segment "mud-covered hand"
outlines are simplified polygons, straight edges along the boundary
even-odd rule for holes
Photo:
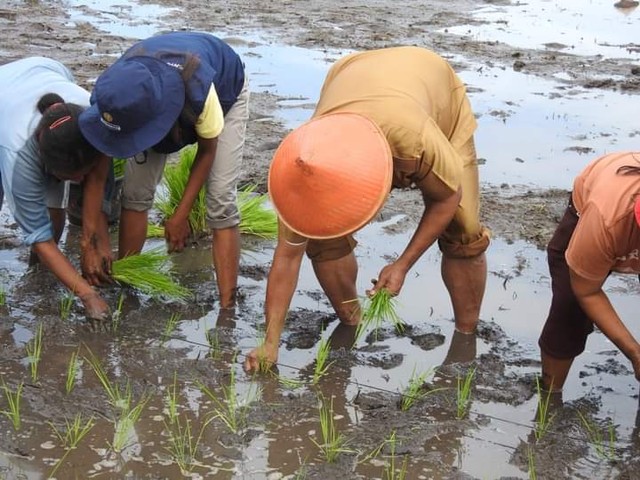
[[[109,306],[97,292],[93,292],[79,296],[84,306],[86,316],[89,320],[110,321],[111,319],[111,312]]]
[[[82,242],[81,265],[83,275],[89,284],[96,286],[106,283],[110,283],[113,281],[111,277],[111,268],[113,257],[109,244],[104,242]]]
[[[380,272],[377,281],[374,282],[374,287],[366,292],[368,296],[374,295],[378,291],[383,288],[387,290],[394,295],[398,295],[404,283],[407,272],[405,268],[401,267],[397,262],[394,262],[385,266]]]
[[[169,253],[182,251],[185,247],[190,234],[190,227],[187,218],[183,218],[179,216],[174,215],[166,221],[164,225],[165,233],[165,237],[167,244]]]
[[[244,369],[248,372],[259,372],[267,370],[277,362],[278,356],[278,346],[275,346],[265,343],[264,344],[253,349],[247,356],[244,363]]]

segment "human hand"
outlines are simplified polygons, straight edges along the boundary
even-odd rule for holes
[[[111,320],[111,312],[109,306],[97,292],[92,292],[80,296],[80,299],[84,305],[86,317],[90,320],[96,320],[105,322]]]
[[[372,280],[374,287],[366,292],[368,296],[373,296],[378,291],[384,288],[385,289],[395,296],[399,293],[402,287],[407,273],[405,269],[401,267],[395,262],[386,266],[381,270],[377,280]]]
[[[640,353],[639,353],[632,355],[630,359],[633,367],[636,380],[640,381]]]
[[[247,356],[244,362],[244,367],[245,371],[250,372],[254,371],[257,372],[263,372],[268,370],[277,362],[278,356],[278,345],[275,346],[265,343],[253,349]]]
[[[111,267],[113,259],[112,253],[109,244],[100,246],[82,246],[81,265],[83,275],[87,280],[90,285],[98,286],[104,283],[112,283],[111,272]]]
[[[187,240],[190,234],[190,227],[187,218],[176,217],[175,215],[165,221],[164,228],[165,236],[168,246],[168,251],[169,253],[182,251],[185,248]]]

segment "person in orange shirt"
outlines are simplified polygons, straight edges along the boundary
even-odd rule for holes
[[[378,213],[392,188],[416,187],[422,194],[424,212],[412,238],[396,260],[382,268],[371,293],[383,288],[394,294],[400,293],[408,271],[436,240],[442,252],[442,277],[452,300],[456,330],[466,334],[475,333],[486,281],[485,251],[489,244],[489,232],[479,221],[478,169],[473,134],[477,125],[463,84],[446,60],[435,53],[420,47],[395,47],[351,54],[335,63],[326,77],[313,118],[290,133],[276,151],[269,173],[269,191],[280,221],[278,241],[268,279],[265,308],[266,334],[265,343],[248,354],[244,367],[249,371],[277,360],[281,333],[295,288],[304,252],[310,258],[317,277],[342,324],[355,325],[360,321],[360,309],[356,287],[357,265],[353,251],[356,243],[351,234],[363,227]]]
[[[590,163],[576,178],[568,207],[547,248],[553,295],[549,314],[539,339],[544,387],[551,391],[561,391],[574,359],[584,350],[587,338],[596,325],[622,352],[632,363],[636,378],[640,381],[640,345],[623,323],[604,291],[603,284],[611,272],[638,274],[640,270],[640,152],[625,152],[606,155]]]

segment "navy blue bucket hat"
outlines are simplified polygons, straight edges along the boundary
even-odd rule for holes
[[[79,116],[79,127],[86,139],[97,149],[107,155],[115,157],[129,157],[141,152],[159,143],[169,132],[177,120],[185,103],[185,89],[180,69],[151,56],[134,56],[119,60],[102,73],[96,83],[91,96],[91,106]]]

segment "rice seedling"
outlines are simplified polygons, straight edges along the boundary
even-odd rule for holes
[[[157,248],[135,255],[128,256],[112,262],[112,275],[115,280],[121,283],[127,284],[145,293],[155,297],[166,297],[183,301],[191,297],[191,291],[173,281],[167,268],[169,256]]]
[[[316,385],[319,381],[327,372],[330,367],[334,362],[327,363],[330,353],[330,343],[327,337],[323,337],[319,342],[315,360],[313,377],[312,378],[312,384]]]
[[[475,374],[475,367],[468,370],[464,377],[458,376],[457,379],[456,413],[456,418],[461,419],[467,415],[470,407],[472,388],[472,384]]]
[[[551,390],[544,390],[540,381],[540,377],[536,376],[536,389],[538,402],[537,407],[536,419],[534,433],[536,441],[540,441],[548,431],[555,415],[551,413],[550,404],[551,394]]]
[[[175,163],[167,164],[164,169],[162,182],[165,188],[162,188],[155,206],[161,213],[164,218],[168,218],[172,216],[183,196],[191,171],[198,145],[194,144],[186,147],[181,150],[179,154],[179,160]],[[194,234],[207,233],[206,216],[205,189],[201,189],[190,211],[188,219],[191,230]]]
[[[197,458],[199,447],[204,431],[206,427],[212,419],[212,418],[205,421],[197,435],[192,432],[191,421],[185,418],[184,423],[178,416],[170,426],[165,423],[165,427],[169,433],[169,443],[166,449],[180,469],[182,474],[186,476],[190,474],[196,466],[202,465]]]
[[[418,374],[414,366],[409,382],[406,388],[403,390],[400,405],[402,411],[406,411],[412,407],[415,402],[425,397],[429,394],[442,389],[435,389],[428,392],[423,389],[424,384],[427,378],[434,372],[433,367],[423,372]]]
[[[7,385],[3,378],[2,382],[2,386],[8,406],[8,410],[0,411],[0,413],[8,418],[11,422],[15,431],[19,430],[21,426],[20,406],[22,393],[24,385],[22,381],[17,387],[14,393]]]
[[[206,332],[206,336],[207,342],[210,348],[208,354],[209,358],[216,360],[221,359],[222,349],[219,337],[219,333],[217,329],[211,329]]]
[[[172,313],[170,317],[166,321],[162,336],[162,342],[164,343],[168,341],[172,336],[179,322],[181,317],[179,313]]]
[[[62,444],[62,446],[66,451],[64,455],[58,460],[49,474],[48,478],[53,477],[66,458],[69,454],[71,450],[75,449],[81,441],[89,432],[95,424],[93,416],[86,420],[84,420],[81,413],[77,413],[72,422],[65,418],[65,428],[63,433],[51,422],[47,422]]]
[[[123,314],[123,306],[125,297],[124,292],[121,292],[118,297],[116,308],[112,316],[113,332],[118,331],[122,318]]]
[[[229,384],[221,386],[222,394],[222,399],[218,398],[214,392],[201,382],[198,385],[200,389],[213,403],[213,418],[217,418],[221,420],[228,429],[230,431],[235,434],[244,429],[247,425],[247,420],[250,406],[262,393],[261,388],[252,383],[247,391],[241,398],[238,393],[235,374],[235,370],[232,368],[230,373]],[[235,356],[231,363],[235,364]]]
[[[533,449],[529,446],[527,449],[528,466],[528,470],[529,480],[537,480],[536,466],[535,461],[535,457]]]
[[[132,397],[131,385],[129,381],[127,381],[124,387],[118,385],[111,382],[99,359],[89,350],[89,355],[85,359],[90,365],[104,389],[109,399],[110,405],[127,413],[130,409]]]
[[[79,351],[72,352],[67,369],[66,379],[65,386],[65,391],[67,395],[71,393],[75,385],[78,373],[80,370],[82,363],[79,357]]]
[[[60,318],[65,321],[69,319],[74,302],[75,298],[72,294],[68,293],[64,294],[59,302],[59,308]]]
[[[397,303],[395,297],[386,289],[382,288],[376,292],[373,296],[364,298],[361,320],[356,331],[356,341],[360,340],[365,331],[372,327],[374,332],[375,338],[377,341],[378,332],[384,323],[388,321],[392,323],[398,333],[402,333],[406,327],[404,322],[397,313]]]
[[[279,375],[274,372],[271,373],[277,378],[278,382],[286,388],[293,390],[297,389],[305,385],[305,382],[300,380],[286,377]]]
[[[239,229],[241,233],[254,235],[266,239],[273,239],[277,237],[278,229],[277,215],[274,211],[265,207],[265,204],[268,199],[268,195],[255,193],[256,185],[249,185],[238,192],[238,205],[241,221],[239,225]]]
[[[134,428],[141,414],[149,399],[145,394],[134,408],[128,408],[120,412],[120,416],[116,419],[115,424],[113,441],[111,445],[112,450],[118,453],[123,451],[127,447],[129,446],[134,435]]]
[[[27,353],[27,357],[29,364],[32,382],[36,382],[38,375],[38,368],[41,358],[43,342],[43,324],[39,323],[35,330],[34,337],[24,346]]]
[[[333,404],[333,396],[329,402],[324,397],[320,396],[319,399],[319,408],[318,406],[322,438],[321,441],[311,438],[311,441],[319,448],[328,463],[334,463],[340,453],[352,453],[353,450],[347,448],[348,440],[342,433],[338,432],[335,423]]]
[[[166,409],[168,414],[169,422],[170,426],[174,423],[178,416],[178,400],[177,377],[177,372],[174,372],[173,381],[172,385],[167,391],[165,398]]]
[[[397,454],[396,456],[397,440],[396,433],[394,430],[388,439],[384,442],[389,445],[390,457],[385,466],[384,475],[384,479],[389,480],[405,480],[406,478],[408,466],[408,456],[404,454],[402,463],[398,469],[397,463]]]
[[[165,232],[164,227],[160,225],[154,224],[148,224],[147,227],[147,232],[146,237],[149,238],[164,238]]]
[[[0,285],[0,307],[5,306],[6,304],[6,291],[4,286],[2,285]]]
[[[599,458],[611,460],[614,460],[616,456],[615,449],[616,436],[615,429],[615,425],[611,422],[608,423],[606,430],[607,434],[607,438],[605,440],[605,433],[601,427],[592,420],[588,418],[579,411],[577,411],[578,414],[587,434],[589,441],[594,447]]]

